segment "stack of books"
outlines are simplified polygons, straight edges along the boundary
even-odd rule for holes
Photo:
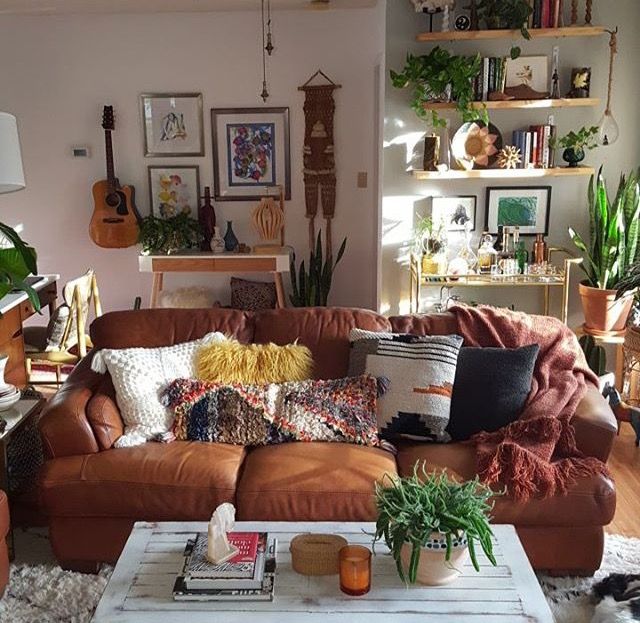
[[[506,80],[506,65],[507,59],[504,57],[483,57],[482,62],[481,69],[474,81],[474,99],[477,101],[487,101],[490,93],[504,91]]]
[[[537,29],[540,28],[559,28],[561,20],[561,0],[529,0],[531,4],[533,11],[529,19],[529,28]]]
[[[555,167],[555,151],[552,147],[552,140],[556,135],[556,126],[551,124],[544,125],[532,125],[527,129],[513,131],[512,144],[520,150],[522,163],[517,168],[542,168],[546,169]]]
[[[173,592],[174,601],[272,601],[273,597],[276,566],[276,539],[270,539],[267,533],[228,533],[229,542],[239,549],[239,554],[224,563],[214,564],[207,560],[207,533],[199,533],[195,540],[189,540],[184,553],[185,558],[182,573],[177,577]]]

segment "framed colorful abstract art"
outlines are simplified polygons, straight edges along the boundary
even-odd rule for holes
[[[268,187],[283,186],[286,200],[291,199],[289,120],[289,108],[251,108],[211,109],[215,200],[220,201],[255,201],[264,196]]]
[[[551,186],[536,186],[534,187],[488,187],[486,197],[486,211],[485,228],[489,233],[496,234],[500,226],[519,227],[520,235],[532,235],[541,234],[548,235],[551,200]]]
[[[163,157],[204,156],[203,106],[201,93],[182,93],[168,94],[141,94],[140,102],[144,131],[144,156],[149,157]]]
[[[197,218],[200,193],[199,166],[148,166],[148,172],[151,215],[162,218],[168,218],[183,213],[193,218]]]

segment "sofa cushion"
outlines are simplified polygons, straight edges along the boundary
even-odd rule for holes
[[[383,450],[362,446],[316,442],[304,443],[293,443],[257,448],[250,451],[245,460],[236,496],[238,513],[237,518],[241,520],[302,521],[375,521],[374,482],[381,481],[385,473],[392,475],[397,473],[393,455]]]
[[[283,346],[297,340],[311,350],[314,362],[314,378],[319,379],[328,379],[341,378],[347,375],[350,348],[349,333],[354,327],[372,331],[390,331],[389,321],[383,316],[367,310],[340,308],[319,308],[282,309],[259,312],[255,315],[255,327],[254,342],[259,343],[273,342]]]
[[[86,405],[85,410],[86,417],[90,424],[101,451],[112,448],[115,441],[124,434],[124,425],[116,399],[115,389],[110,375],[103,375],[102,380]]]
[[[150,443],[138,447],[107,450],[89,455],[64,457],[45,463],[41,478],[41,490],[46,511],[53,516],[127,517],[142,520],[208,520],[213,510],[222,502],[233,502],[239,474],[245,451],[243,447],[221,444],[206,444],[191,442],[175,442],[170,444]]]
[[[508,496],[497,497],[494,512],[494,523],[506,523],[521,526],[599,526],[606,525],[612,520],[615,510],[615,490],[611,480],[601,475],[579,478],[565,496],[557,495],[545,499],[535,498],[523,503],[516,502]],[[427,470],[446,470],[451,476],[465,480],[473,479],[476,475],[476,452],[474,444],[452,443],[444,445],[431,444],[404,443],[398,446],[398,470],[401,476],[412,475],[416,461],[425,461]]]

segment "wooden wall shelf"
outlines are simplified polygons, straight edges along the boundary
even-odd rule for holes
[[[476,109],[482,109],[484,104],[488,110],[522,109],[539,109],[562,108],[587,107],[597,107],[600,103],[600,98],[564,98],[562,99],[518,100],[475,102],[471,105]],[[425,103],[424,110],[455,110],[456,104],[452,102],[436,102],[432,103]]]
[[[519,30],[478,30],[476,31],[423,32],[417,35],[416,40],[420,42],[429,42],[450,41],[500,39],[504,39],[523,38]],[[569,26],[571,27],[554,28],[528,29],[532,39],[537,38],[593,37],[602,35],[606,32],[605,28],[601,26]]]
[[[475,179],[532,179],[550,177],[587,176],[593,175],[596,171],[591,167],[577,167],[573,168],[563,167],[558,167],[551,169],[476,169],[468,171],[456,170],[451,170],[446,172],[430,171],[412,171],[413,176],[419,180],[452,180]]]

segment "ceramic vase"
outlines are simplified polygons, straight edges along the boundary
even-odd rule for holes
[[[564,150],[562,156],[564,160],[568,163],[568,168],[573,168],[577,167],[579,163],[585,159],[585,153],[583,149],[568,148]]]
[[[229,252],[237,251],[236,250],[239,244],[238,238],[236,236],[233,230],[232,221],[227,221],[227,228],[226,232],[224,236],[225,250]]]
[[[210,245],[211,251],[215,253],[223,253],[225,250],[225,241],[220,232],[220,228],[215,225],[213,234]]]
[[[425,546],[421,548],[416,577],[417,583],[429,586],[436,586],[448,584],[456,580],[459,576],[464,565],[469,558],[467,539],[463,538],[459,539],[453,538],[450,559],[446,561],[446,539],[444,535],[437,533],[432,533],[429,540]],[[412,544],[406,543],[401,548],[401,557],[404,569],[408,570],[412,549]]]

